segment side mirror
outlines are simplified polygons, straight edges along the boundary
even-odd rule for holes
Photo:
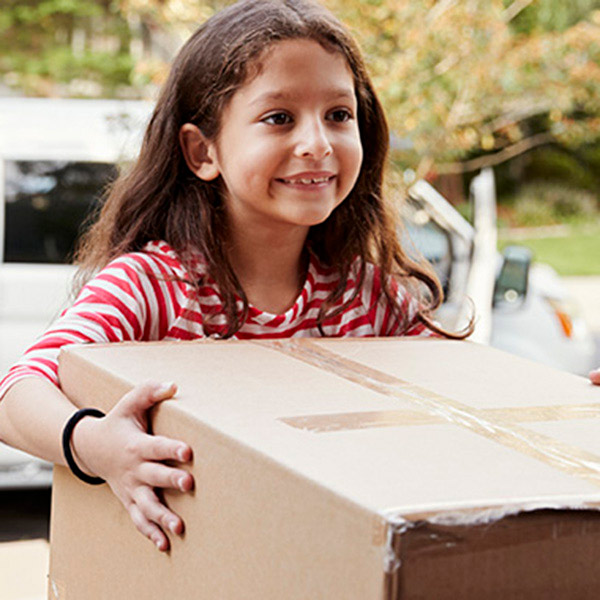
[[[533,256],[532,250],[522,246],[507,246],[503,252],[503,263],[495,283],[493,301],[493,305],[504,304],[513,304],[524,301],[527,293],[529,270]]]

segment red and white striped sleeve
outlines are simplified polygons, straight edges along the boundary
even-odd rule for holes
[[[165,259],[156,254],[140,252],[124,255],[111,262],[83,287],[75,302],[63,312],[54,324],[42,334],[11,369],[0,383],[0,400],[9,388],[19,380],[32,376],[42,377],[58,386],[58,357],[61,347],[71,344],[151,340],[162,339],[180,313],[186,300],[185,285],[173,278],[175,271]]]

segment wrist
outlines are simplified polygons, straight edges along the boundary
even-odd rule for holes
[[[95,477],[100,476],[95,471],[93,465],[93,449],[97,447],[97,428],[100,423],[100,419],[90,416],[85,416],[74,427],[71,437],[71,450],[78,467],[88,476]]]

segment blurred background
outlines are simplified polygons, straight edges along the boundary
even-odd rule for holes
[[[349,26],[364,50],[377,89],[384,104],[392,130],[389,179],[392,192],[403,198],[415,182],[423,181],[432,188],[419,188],[410,217],[413,229],[436,222],[436,191],[472,225],[476,207],[472,183],[482,170],[491,169],[495,197],[494,242],[500,252],[507,246],[522,245],[532,250],[533,262],[550,265],[577,304],[596,342],[600,337],[600,0],[328,0],[323,3]],[[229,2],[176,0],[3,0],[0,9],[0,98],[18,101],[21,97],[136,100],[153,101],[166,77],[170,60],[195,27]],[[44,597],[49,504],[49,488],[29,489],[0,485],[0,597],[6,600]],[[498,317],[515,298],[524,304],[525,292],[514,282],[498,284],[505,261],[492,267],[498,272],[490,292]],[[37,211],[47,210],[50,201],[39,190],[31,196],[23,186],[11,196],[6,190],[7,214],[26,201]],[[565,337],[577,337],[572,314],[554,297],[553,310]],[[432,230],[420,250],[443,270],[445,257],[431,250]],[[115,172],[111,165],[93,192],[95,200]],[[21,155],[10,166],[24,182],[27,172]],[[449,261],[457,262],[454,242],[448,236]],[[70,248],[65,248],[54,262],[67,262]],[[458,223],[452,235],[471,235]],[[7,219],[5,245],[13,238]],[[8,157],[11,143],[5,142],[3,156]],[[473,257],[472,239],[465,251]],[[445,232],[453,228],[441,218]],[[529,258],[517,257],[529,268]],[[0,120],[0,145],[4,134]]]
[[[378,92],[382,98],[394,133],[392,160],[394,170],[412,169],[417,177],[427,179],[468,218],[468,183],[483,166],[494,166],[497,187],[500,239],[526,239],[539,259],[552,263],[562,275],[595,275],[600,273],[600,92],[600,1],[596,0],[342,0],[328,0],[324,3],[350,27],[365,51]],[[228,2],[172,0],[3,0],[0,16],[0,95],[83,98],[155,99],[172,57],[196,26]],[[526,232],[521,228],[545,228]]]

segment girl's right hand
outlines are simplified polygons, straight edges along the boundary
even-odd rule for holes
[[[188,463],[192,458],[192,451],[189,445],[169,438],[147,434],[147,411],[154,405],[173,396],[177,392],[175,384],[159,384],[154,382],[138,385],[123,397],[105,417],[100,419],[88,417],[82,419],[74,429],[72,443],[79,466],[90,474],[104,479],[128,511],[137,529],[148,538],[162,551],[169,550],[169,539],[165,533],[182,534],[184,526],[181,518],[169,510],[158,497],[154,488],[170,488],[185,492],[191,490],[194,484],[191,474],[183,470],[165,465],[162,461],[171,460]]]

